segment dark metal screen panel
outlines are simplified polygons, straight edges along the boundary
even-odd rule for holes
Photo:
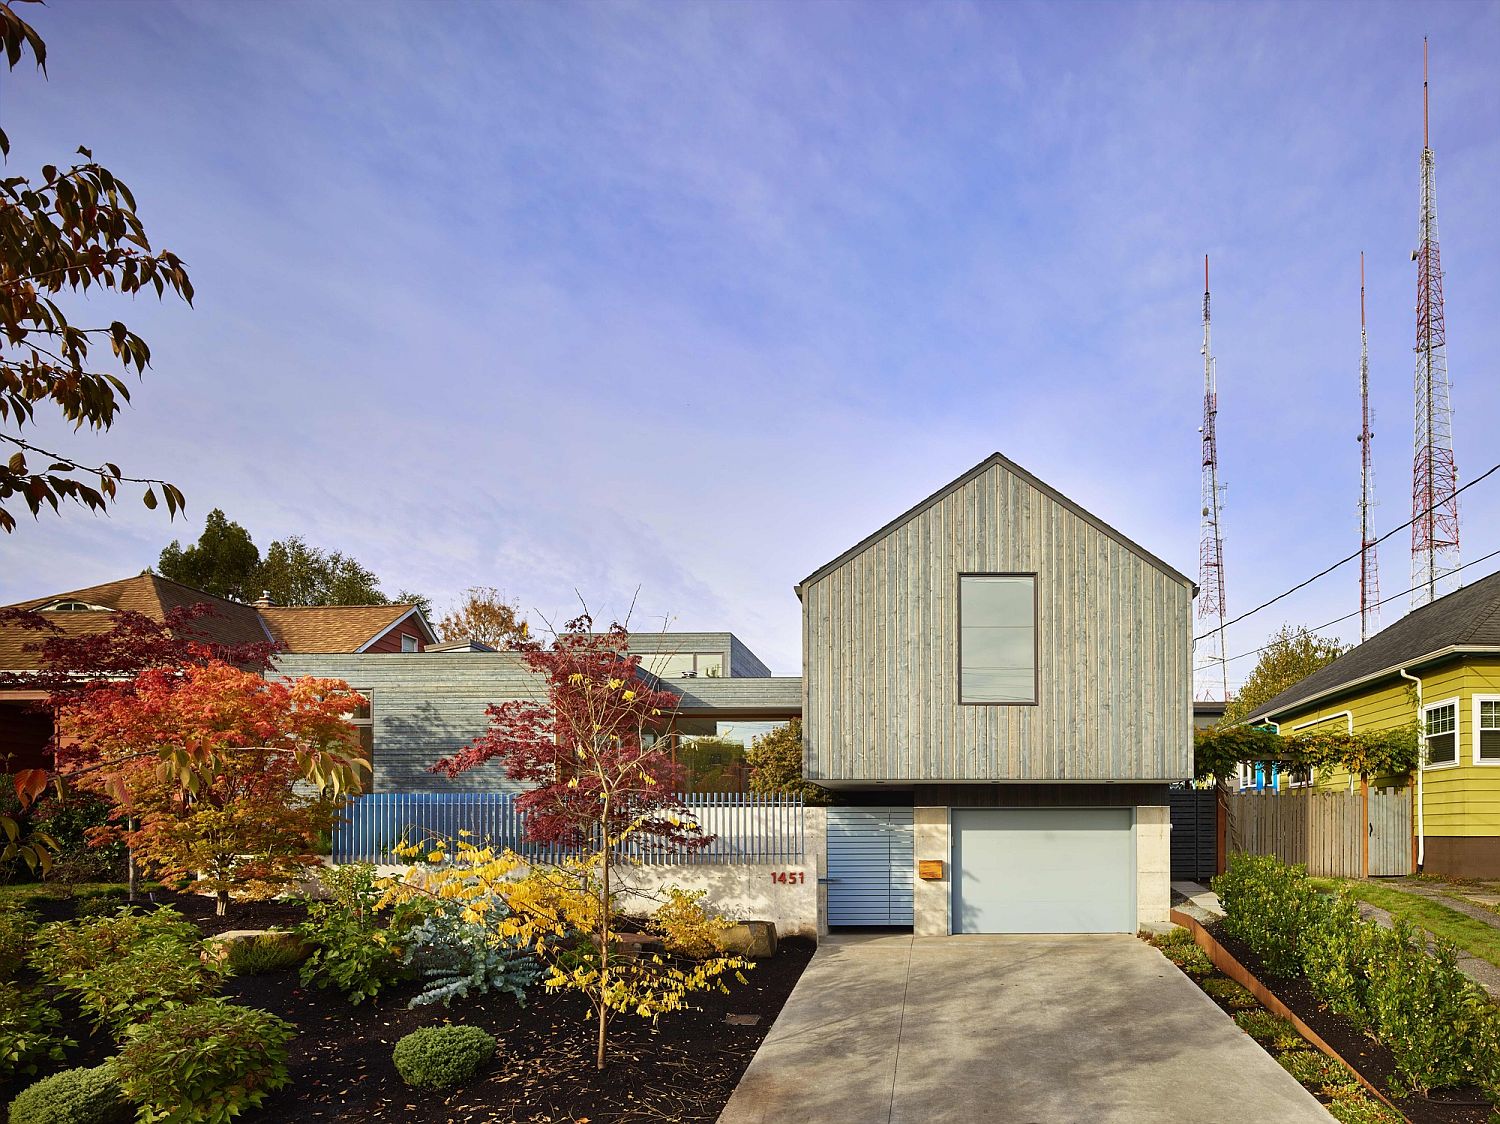
[[[1194,881],[1206,884],[1217,873],[1217,793],[1212,790],[1174,790],[1168,793],[1171,823],[1171,880],[1176,881]]]

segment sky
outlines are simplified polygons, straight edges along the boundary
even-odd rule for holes
[[[55,2],[22,11],[49,43],[49,68],[0,75],[0,116],[13,144],[5,175],[33,174],[83,145],[133,189],[152,239],[189,263],[196,302],[89,298],[70,307],[127,323],[149,340],[154,361],[113,430],[100,438],[44,421],[31,441],[179,484],[190,506],[175,522],[131,496],[103,517],[72,507],[0,537],[0,604],[136,574],[173,538],[194,539],[214,506],[248,528],[260,547],[290,534],[354,555],[395,590],[423,591],[441,612],[470,585],[497,585],[536,617],[565,620],[583,597],[601,620],[633,608],[637,629],[733,630],[780,675],[800,672],[800,614],[794,583],[994,451],[1002,452],[1187,574],[1198,574],[1202,255],[1211,256],[1228,612],[1238,615],[1359,547],[1359,252],[1366,252],[1378,531],[1410,518],[1414,315],[1423,35],[1431,36],[1433,130],[1459,480],[1500,462],[1500,211],[1500,4],[848,4]],[[1228,630],[1229,655],[1253,649],[1284,622],[1315,625],[1358,608],[1355,563]],[[1500,549],[1500,473],[1461,497],[1465,560]],[[1382,592],[1410,586],[1409,537],[1400,532],[1380,552]],[[1383,608],[1386,625],[1407,610],[1404,595]],[[1329,632],[1358,639],[1356,620]]]

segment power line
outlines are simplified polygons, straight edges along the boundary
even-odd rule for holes
[[[1225,627],[1239,622],[1259,612],[1327,575],[1344,564],[1361,557],[1362,550],[1349,554],[1317,573],[1248,611],[1226,622]],[[1374,541],[1378,544],[1411,526],[1414,522],[1500,470],[1500,464],[1497,464],[1442,499],[1427,510],[1416,513],[1413,518],[1389,531]],[[1210,632],[1194,637],[1195,642],[1203,639],[1219,630],[1215,629]]]
[[[1361,615],[1361,610],[1357,610],[1308,630],[1315,633]],[[1499,549],[1462,565],[1451,572],[1456,573],[1500,555]],[[1265,646],[1230,657],[1221,662],[1225,664],[1265,652],[1271,645]],[[1412,592],[1410,588],[1383,598],[1371,607],[1382,605]],[[1209,664],[1195,668],[1195,670],[1206,670],[1215,665]]]

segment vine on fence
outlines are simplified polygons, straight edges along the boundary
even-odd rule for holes
[[[1195,730],[1195,780],[1221,780],[1234,776],[1239,765],[1275,761],[1291,769],[1311,767],[1344,769],[1366,781],[1376,776],[1391,775],[1404,776],[1417,767],[1420,759],[1420,741],[1415,724],[1381,730],[1357,732],[1279,733],[1267,727],[1241,725]]]

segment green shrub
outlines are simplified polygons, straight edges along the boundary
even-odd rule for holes
[[[77,999],[82,1010],[101,1029],[109,1026],[117,1036],[132,1024],[143,1021],[162,1009],[195,1002],[218,991],[229,969],[217,962],[207,960],[196,950],[165,940],[139,946],[125,954],[102,962],[89,971],[72,973],[61,986]]]
[[[1226,910],[1225,930],[1245,941],[1274,973],[1284,975],[1288,964],[1304,973],[1314,994],[1332,1010],[1373,1035],[1393,1052],[1396,1084],[1403,1090],[1421,1092],[1473,1082],[1493,1093],[1500,1093],[1500,1011],[1480,987],[1457,968],[1457,948],[1440,940],[1429,950],[1426,935],[1400,919],[1391,930],[1359,918],[1357,904],[1346,891],[1327,897],[1313,893],[1300,867],[1288,867],[1272,857],[1233,855],[1230,871],[1215,882]]]
[[[272,931],[259,935],[252,940],[238,940],[227,945],[225,962],[234,975],[244,976],[264,974],[288,970],[299,965],[307,958],[308,948],[293,934]]]
[[[0,983],[0,1075],[34,1074],[43,1061],[63,1061],[65,1047],[76,1043],[57,1033],[56,1028],[62,1020],[59,1013],[39,990],[21,987],[12,983]]]
[[[393,1052],[393,1061],[398,1073],[406,1084],[418,1088],[439,1089],[459,1084],[471,1078],[496,1052],[496,1039],[477,1027],[449,1025],[423,1028],[405,1036],[398,1041]]]
[[[0,906],[0,980],[12,980],[24,962],[33,928],[32,920],[28,911],[13,905]]]
[[[1492,1091],[1500,1086],[1500,1013],[1485,992],[1457,968],[1457,949],[1448,941],[1437,941],[1429,954],[1424,934],[1399,918],[1391,931],[1370,924],[1365,934],[1363,968],[1366,975],[1370,1022],[1378,1039],[1392,1050],[1400,1084],[1419,1093],[1472,1081]]]
[[[62,985],[74,974],[86,972],[101,962],[116,958],[136,948],[152,943],[171,943],[196,952],[201,946],[198,929],[174,910],[166,907],[149,912],[123,908],[112,916],[72,922],[55,922],[41,927],[33,941],[29,954],[30,963],[49,981]]]
[[[126,1100],[112,1066],[107,1064],[96,1067],[66,1070],[46,1078],[28,1087],[15,1098],[9,1109],[9,1124],[121,1124],[134,1116],[133,1110]]]
[[[1206,993],[1228,1006],[1238,1010],[1246,1010],[1258,1006],[1258,1002],[1252,993],[1238,983],[1225,978],[1215,978],[1204,981],[1201,986]]]
[[[217,998],[167,1010],[127,1029],[122,1049],[113,1064],[126,1095],[141,1106],[141,1124],[222,1124],[245,1110],[260,1105],[267,1094],[287,1084],[287,1042],[296,1034],[294,1026],[264,1011],[235,1006]]]
[[[1304,1041],[1288,1020],[1264,1010],[1241,1010],[1233,1015],[1236,1024],[1258,1041],[1280,1051],[1298,1048],[1304,1045]]]
[[[165,1007],[194,1001],[219,989],[225,970],[217,964],[204,961],[197,927],[167,907],[147,913],[125,908],[108,917],[45,925],[33,940],[29,960],[47,980],[73,996],[97,1027],[111,1027],[115,1033]]]
[[[1266,971],[1275,977],[1295,976],[1301,968],[1298,938],[1303,931],[1317,894],[1308,881],[1304,865],[1288,866],[1272,856],[1235,853],[1230,855],[1228,871],[1214,880],[1213,886],[1225,910],[1224,930],[1230,935],[1245,942],[1260,960]]]
[[[1331,1115],[1342,1124],[1405,1124],[1405,1118],[1393,1112],[1386,1106],[1361,1092],[1350,1090],[1338,1090],[1327,1107]]]
[[[323,892],[332,902],[347,911],[363,918],[374,913],[383,892],[377,887],[376,867],[368,862],[324,866],[319,872],[318,879]]]
[[[1342,1089],[1357,1089],[1358,1083],[1352,1072],[1341,1063],[1317,1050],[1311,1049],[1297,1049],[1282,1054],[1277,1061],[1300,1083],[1318,1092],[1329,1093]]]
[[[1334,1012],[1347,1018],[1363,1031],[1370,1023],[1367,973],[1365,967],[1369,957],[1368,945],[1372,926],[1361,919],[1356,899],[1345,887],[1331,895],[1320,895],[1312,901],[1306,915],[1306,926],[1300,942],[1301,965],[1312,991]]]
[[[307,920],[294,931],[313,948],[302,965],[300,977],[304,985],[341,990],[351,1003],[358,1004],[373,997],[390,984],[404,977],[406,973],[402,960],[404,949],[395,930],[379,928],[372,913],[361,915],[349,911],[337,903],[317,903],[310,908]]]

